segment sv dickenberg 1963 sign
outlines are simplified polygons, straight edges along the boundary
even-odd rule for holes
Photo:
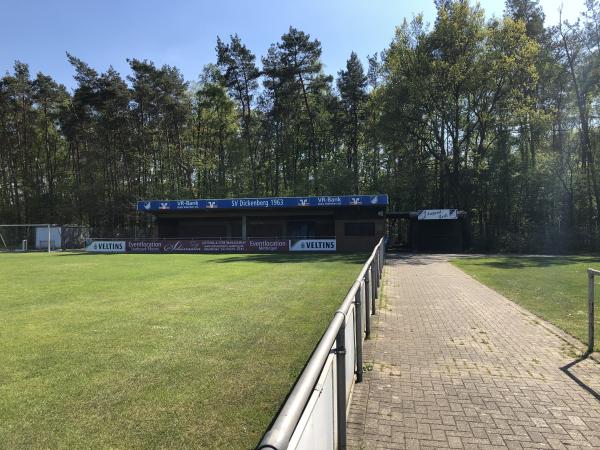
[[[146,239],[148,240],[136,240],[116,241],[104,240],[92,241],[85,248],[87,252],[102,253],[236,253],[303,252],[336,252],[336,239],[302,239],[298,240],[254,239],[243,240],[239,239],[223,240],[211,240],[207,239],[199,240],[188,239],[184,240],[158,240]]]
[[[228,199],[203,199],[181,200],[151,200],[137,201],[136,210],[150,212],[176,210],[201,210],[224,209],[258,209],[281,208],[326,207],[357,206],[386,206],[388,202],[388,195],[358,195],[336,196],[294,197],[252,198]]]

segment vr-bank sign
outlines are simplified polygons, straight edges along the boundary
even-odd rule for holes
[[[93,241],[86,247],[86,251],[92,252],[107,253],[125,253],[126,249],[126,241]]]
[[[290,243],[290,251],[304,251],[327,252],[336,252],[336,239],[306,239]]]
[[[338,196],[292,197],[254,198],[224,199],[200,199],[178,200],[143,200],[137,202],[136,210],[149,212],[158,211],[163,212],[175,210],[204,210],[227,209],[261,209],[284,208],[327,207],[358,206],[374,206],[385,207],[388,203],[388,196],[383,194],[375,195],[352,195]]]

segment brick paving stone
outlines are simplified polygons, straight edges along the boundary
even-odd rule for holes
[[[364,382],[355,385],[349,417],[348,444],[349,449],[471,448],[486,449],[509,448],[600,448],[600,365],[590,358],[560,370],[576,360],[572,339],[552,326],[479,283],[449,263],[445,257],[432,255],[388,257],[384,271],[383,303],[377,316],[373,316],[372,339],[365,342],[364,359],[373,369],[365,372]],[[566,370],[578,379],[579,383],[567,375]]]

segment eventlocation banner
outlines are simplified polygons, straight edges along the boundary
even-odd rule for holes
[[[132,241],[127,241],[127,251],[133,253],[247,253],[270,252],[285,252],[289,251],[289,240],[283,240],[262,239],[254,240],[246,240],[234,239],[232,240],[154,240]]]

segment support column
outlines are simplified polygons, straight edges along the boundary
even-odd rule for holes
[[[362,289],[360,284],[355,296],[355,345],[356,369],[356,382],[363,382],[363,357],[362,353],[363,345],[363,336],[362,313],[363,308]]]
[[[347,407],[346,402],[346,362],[345,323],[345,316],[336,338],[336,347],[335,351],[336,355],[336,378],[337,414],[338,450],[346,450],[347,446],[346,431],[346,411]]]
[[[372,291],[370,277],[370,271],[369,269],[365,275],[364,282],[364,295],[365,309],[366,313],[365,315],[366,319],[365,328],[365,339],[370,339],[371,323],[371,319],[370,317],[372,313]]]

